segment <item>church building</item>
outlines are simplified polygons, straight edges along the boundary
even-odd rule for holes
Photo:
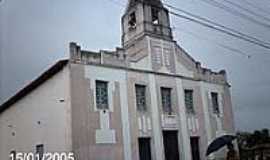
[[[169,12],[160,0],[129,0],[124,14],[122,18],[122,46],[114,51],[103,50],[96,52],[84,50],[75,42],[71,42],[69,48],[70,58],[57,62],[0,106],[0,160],[8,160],[12,153],[25,152],[39,153],[70,152],[74,153],[76,160],[192,160],[225,159],[226,148],[207,157],[205,155],[208,144],[217,137],[226,134],[235,134],[230,89],[225,70],[215,72],[201,66],[200,62],[195,60],[174,40],[170,23]]]

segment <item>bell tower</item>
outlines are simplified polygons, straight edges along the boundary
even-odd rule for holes
[[[137,42],[138,40],[143,38],[143,37],[148,35],[148,36],[157,38],[165,40],[172,41],[173,40],[172,33],[170,26],[169,14],[167,9],[162,4],[161,0],[129,0],[128,3],[126,10],[123,16],[122,17],[122,44],[124,48],[127,48]]]

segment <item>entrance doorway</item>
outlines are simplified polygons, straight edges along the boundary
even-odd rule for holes
[[[178,132],[176,131],[163,131],[163,136],[164,148],[165,156],[165,160],[179,160],[179,156],[178,141]]]
[[[190,140],[191,146],[192,156],[192,160],[200,160],[200,156],[199,143],[199,137],[191,137]]]
[[[151,160],[151,143],[150,138],[140,138],[138,139],[139,143],[139,154],[140,160]]]

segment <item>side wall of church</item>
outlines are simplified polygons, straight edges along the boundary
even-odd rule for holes
[[[72,152],[71,143],[71,116],[69,78],[69,68],[66,67],[42,84],[37,88],[11,106],[6,110],[0,114],[0,159],[5,160],[9,159],[11,151],[15,151],[17,153],[28,153],[36,154],[36,145],[43,145],[45,153],[64,152]]]

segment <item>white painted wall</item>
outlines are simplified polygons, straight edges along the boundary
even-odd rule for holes
[[[159,116],[160,116],[160,114],[157,105],[158,107],[158,100],[156,84],[156,80],[154,75],[153,74],[149,74],[149,80],[151,95],[150,99],[151,101],[151,111],[153,123],[153,134],[155,153],[155,159],[158,160],[164,160],[165,158],[164,150],[164,146],[162,138],[162,133]]]
[[[69,73],[69,68],[65,67],[64,69],[52,77],[25,97],[14,104],[7,110],[0,114],[0,160],[7,160],[11,150],[16,150],[16,152],[35,152],[36,145],[40,144],[44,144],[45,152],[71,151],[71,119],[70,108]],[[12,136],[12,132],[15,132],[15,136]],[[60,102],[60,100],[64,100],[64,102]],[[39,120],[41,124],[37,124]]]
[[[151,70],[150,61],[149,63],[150,59],[149,55],[148,55],[146,56],[137,62],[131,62],[130,65],[131,63],[131,68],[139,69],[144,70]]]
[[[182,152],[185,159],[186,160],[192,159],[191,154],[190,142],[190,138],[188,130],[187,118],[185,110],[185,106],[184,95],[183,90],[184,92],[183,84],[182,80],[177,78],[176,79],[176,84],[178,97],[177,97],[179,102],[180,112],[180,125],[182,133],[181,132],[182,138],[183,147],[184,152]],[[178,138],[181,139],[181,137]]]
[[[213,84],[205,82],[200,82],[202,99],[203,105],[204,114],[205,120],[205,125],[207,136],[207,140],[209,145],[217,136],[220,136],[226,133],[226,132],[222,127],[221,117],[223,117],[223,112],[222,99],[220,95],[224,93],[224,89],[223,86],[217,84]],[[215,92],[218,93],[219,97],[218,96],[220,111],[220,117],[217,116],[211,112],[211,104],[209,107],[209,102],[211,102],[211,92]],[[217,125],[216,135],[213,135],[212,133],[213,127],[210,120],[211,116],[215,116],[215,118]],[[215,159],[215,155],[213,154],[212,153],[209,157],[209,159]]]

